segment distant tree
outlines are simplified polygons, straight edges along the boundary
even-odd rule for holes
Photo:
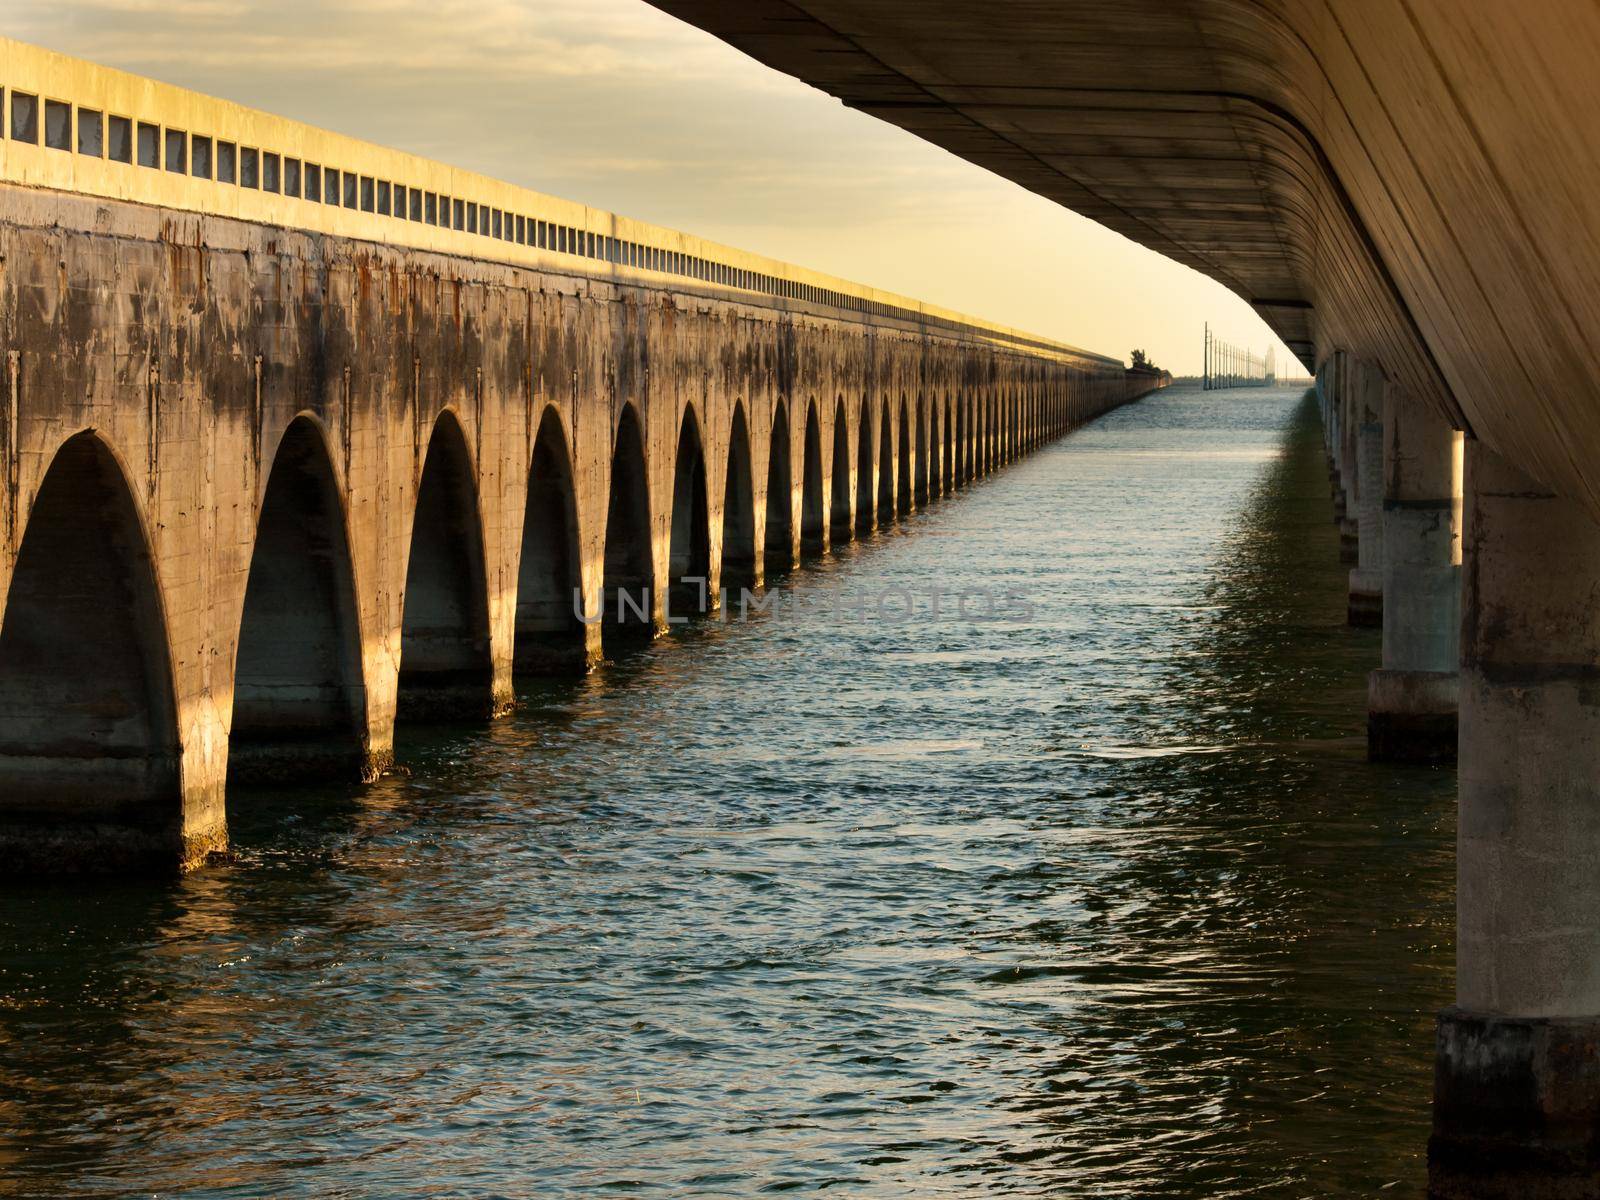
[[[1132,364],[1133,368],[1141,368],[1149,365],[1147,359],[1145,351],[1141,349],[1135,349],[1131,352]]]

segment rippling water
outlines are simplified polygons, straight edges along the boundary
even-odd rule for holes
[[[156,1192],[196,1195],[734,1195],[831,1190],[845,1196],[1042,1195],[1055,1197],[1415,1194],[1422,1187],[1433,1012],[1450,998],[1454,773],[1365,763],[1363,677],[1378,655],[1375,633],[1349,629],[1314,409],[1296,393],[1172,391],[1114,413],[882,536],[793,575],[784,591],[916,604],[916,620],[867,622],[817,603],[747,622],[701,625],[584,679],[526,693],[520,713],[489,728],[405,734],[399,751],[414,773],[361,790],[235,796],[232,823],[241,861],[168,884],[0,891],[0,1194],[39,1196]],[[1004,612],[930,615],[927,585],[1010,590],[1022,599]]]

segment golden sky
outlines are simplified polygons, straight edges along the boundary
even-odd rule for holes
[[[1259,353],[1276,344],[1281,373],[1292,358],[1243,301],[1203,276],[781,74],[635,0],[6,0],[4,30],[9,36],[476,170],[539,190],[681,229],[1123,358],[1137,345],[1176,374],[1199,371],[1203,323]]]

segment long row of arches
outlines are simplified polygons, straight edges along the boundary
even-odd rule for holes
[[[989,397],[808,401],[791,439],[791,405],[780,398],[762,415],[767,444],[759,447],[746,403],[733,403],[723,438],[710,439],[693,405],[678,417],[669,490],[653,495],[645,427],[634,404],[621,405],[613,430],[597,590],[585,591],[584,542],[569,433],[555,408],[543,413],[532,441],[517,563],[511,670],[520,673],[581,673],[593,660],[596,622],[602,646],[656,632],[662,611],[702,613],[715,603],[716,588],[748,588],[827,548],[886,526],[968,482],[1066,425],[1060,409]],[[182,804],[184,766],[173,657],[150,536],[120,460],[99,434],[85,430],[61,444],[34,499],[9,585],[0,643],[0,823],[53,828],[64,822],[118,827],[133,844],[168,840]],[[278,442],[259,504],[245,588],[232,647],[231,695],[225,697],[228,782],[359,774],[372,768],[373,679],[382,662],[365,644],[348,517],[325,431],[314,416],[293,419]],[[475,464],[461,421],[447,409],[431,428],[409,522],[392,716],[397,722],[490,714],[497,706],[489,570]],[[652,598],[659,572],[666,595]]]

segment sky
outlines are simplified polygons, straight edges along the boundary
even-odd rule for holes
[[[426,156],[590,205],[675,228],[1124,359],[1137,346],[1175,374],[1199,372],[1204,322],[1221,338],[1262,352],[1275,345],[1281,372],[1295,360],[1242,299],[1205,277],[906,133],[857,111],[636,0],[5,0],[5,35]]]

